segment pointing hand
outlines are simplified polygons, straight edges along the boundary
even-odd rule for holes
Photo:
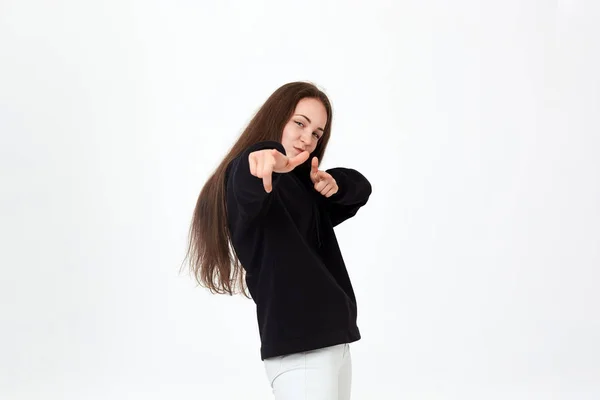
[[[328,173],[324,171],[318,169],[318,157],[313,157],[311,164],[311,168],[310,177],[314,185],[315,190],[316,190],[327,198],[338,192],[338,186],[335,179]]]

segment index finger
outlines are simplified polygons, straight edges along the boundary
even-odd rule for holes
[[[264,166],[262,177],[263,177],[263,185],[265,189],[266,192],[269,193],[272,191],[272,179],[273,165],[270,163],[266,163]]]

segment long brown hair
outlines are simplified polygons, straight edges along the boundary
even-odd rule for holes
[[[298,102],[304,98],[316,98],[322,102],[327,112],[327,122],[322,135],[311,157],[316,156],[321,162],[330,137],[332,117],[332,108],[328,97],[312,83],[304,82],[291,82],[280,87],[271,95],[256,113],[243,132],[202,188],[195,207],[189,232],[188,248],[184,263],[188,262],[190,272],[201,286],[208,288],[213,293],[233,295],[240,292],[249,298],[245,281],[245,272],[232,246],[227,221],[227,213],[225,193],[225,174],[228,164],[250,146],[261,141],[281,141],[283,129],[292,116]]]

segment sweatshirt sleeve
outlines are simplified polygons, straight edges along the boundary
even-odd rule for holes
[[[370,182],[359,172],[353,169],[339,167],[326,170],[335,180],[338,186],[338,192],[330,197],[325,199],[326,207],[329,213],[333,227],[354,216],[361,207],[366,204],[371,194],[372,189]]]
[[[270,196],[276,189],[281,174],[273,172],[272,177],[272,189],[271,193],[267,193],[263,185],[263,180],[251,174],[248,160],[249,154],[255,151],[267,149],[277,149],[281,154],[286,154],[282,144],[274,141],[264,141],[255,144],[249,147],[238,157],[232,161],[231,170],[229,171],[227,183],[227,192],[233,197],[233,201],[237,204],[238,211],[242,218],[247,219],[252,218],[261,212],[264,208],[268,207]]]

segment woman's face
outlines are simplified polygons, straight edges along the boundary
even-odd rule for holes
[[[320,100],[313,98],[304,98],[299,101],[291,118],[287,123],[284,128],[282,136],[282,144],[286,151],[286,154],[290,157],[296,156],[305,150],[312,154],[315,149],[319,140],[323,134],[325,126],[327,122],[327,113],[325,108]]]

